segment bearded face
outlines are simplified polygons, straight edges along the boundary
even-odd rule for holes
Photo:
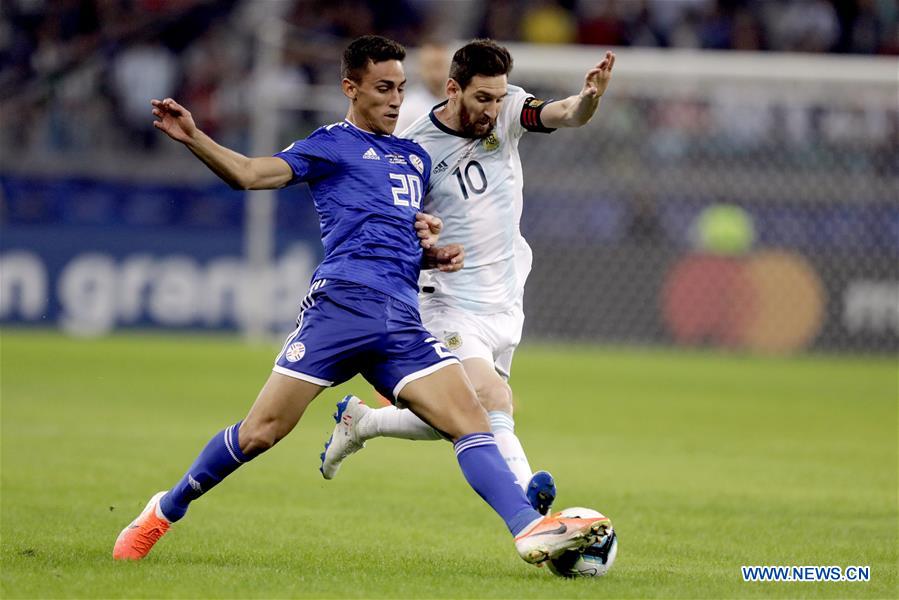
[[[495,127],[496,123],[504,98],[507,94],[507,80],[506,75],[494,76],[489,77],[477,75],[471,81],[465,89],[458,91],[460,128],[464,135],[477,138],[484,138],[490,135]]]
[[[460,108],[460,120],[461,132],[468,137],[483,138],[488,137],[495,127],[496,123],[496,117],[491,118],[488,114],[483,112],[478,116],[476,106],[473,110],[462,104]]]

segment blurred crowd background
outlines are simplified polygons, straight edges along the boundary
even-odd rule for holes
[[[874,55],[899,53],[899,7],[891,0],[279,0],[6,0],[0,9],[0,148],[9,153],[83,153],[86,149],[124,152],[153,150],[161,141],[149,125],[146,99],[152,95],[178,97],[213,136],[240,149],[246,149],[252,62],[258,13],[271,3],[290,26],[281,55],[284,70],[276,80],[284,92],[301,96],[307,84],[334,84],[340,53],[346,39],[376,31],[412,46],[428,40],[465,39],[478,36],[537,44],[568,44],[751,51],[786,51]]]
[[[410,82],[404,112],[423,111],[438,98],[448,58],[458,41],[484,35],[511,44],[516,62],[511,81],[546,99],[578,92],[586,66],[612,46],[620,51],[615,77],[597,119],[586,130],[527,136],[520,146],[525,173],[524,232],[536,253],[526,297],[526,336],[606,342],[700,344],[765,352],[899,350],[899,114],[895,56],[899,54],[899,4],[891,0],[5,0],[0,12],[0,321],[57,326],[75,333],[100,334],[119,327],[242,328],[251,301],[271,308],[270,329],[278,332],[292,322],[319,250],[317,221],[303,186],[278,192],[274,208],[274,260],[268,285],[247,279],[245,195],[228,189],[184,150],[153,129],[148,99],[172,96],[188,107],[201,127],[223,145],[248,154],[269,154],[346,114],[338,83],[338,62],[348,38],[377,32],[401,41],[412,50],[407,70]],[[277,125],[264,137],[264,115],[276,113]],[[245,291],[264,289],[265,302]]]

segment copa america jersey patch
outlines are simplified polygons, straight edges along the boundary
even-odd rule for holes
[[[306,350],[305,345],[301,342],[295,342],[289,345],[285,353],[285,357],[288,361],[292,362],[296,362],[300,360],[304,357]]]

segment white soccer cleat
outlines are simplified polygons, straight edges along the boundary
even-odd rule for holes
[[[325,444],[324,452],[320,456],[322,460],[320,470],[324,478],[329,480],[335,477],[343,460],[364,447],[365,443],[360,439],[356,429],[359,422],[372,409],[366,405],[357,397],[349,395],[337,403],[337,410],[333,416],[336,424],[331,436]]]
[[[568,550],[580,550],[589,546],[612,530],[611,519],[602,515],[595,517],[564,517],[561,512],[536,519],[515,537],[516,549],[525,561],[535,565],[557,557]]]

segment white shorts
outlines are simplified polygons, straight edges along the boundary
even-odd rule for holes
[[[481,358],[493,364],[498,374],[507,380],[510,376],[513,354],[521,340],[524,318],[521,300],[508,311],[490,314],[480,314],[466,311],[426,297],[421,299],[420,309],[423,323],[426,329],[439,338],[443,340],[448,349],[460,359]]]

